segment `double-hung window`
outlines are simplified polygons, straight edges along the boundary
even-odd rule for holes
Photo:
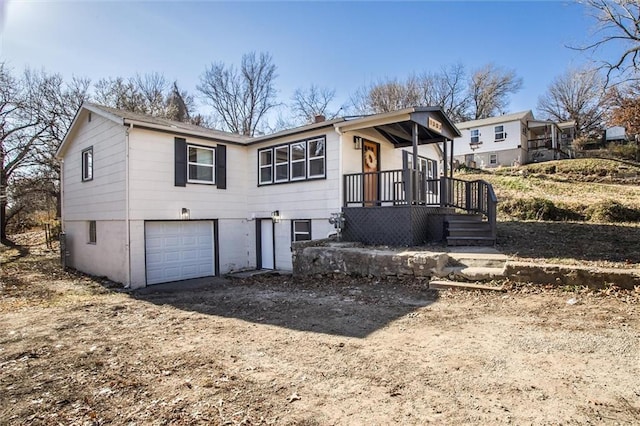
[[[274,148],[275,156],[275,182],[281,182],[288,181],[289,175],[289,146],[281,146]]]
[[[504,125],[494,126],[495,137],[495,141],[502,141],[505,139],[506,135],[506,134],[504,131]]]
[[[93,179],[93,146],[82,151],[82,181],[89,181]]]
[[[306,241],[311,240],[311,220],[292,220],[292,241]]]
[[[268,149],[259,151],[259,184],[268,184],[273,182],[273,153],[272,149]]]
[[[497,154],[490,154],[489,164],[492,165],[497,165],[498,163],[498,158]]]
[[[319,138],[308,141],[308,174],[310,178],[319,177],[325,177],[325,142],[324,138]]]
[[[300,180],[306,178],[306,142],[298,142],[290,145],[291,155],[291,180]]]
[[[202,183],[215,184],[215,149],[206,147],[187,145],[187,164],[188,174],[187,181],[193,183]]]

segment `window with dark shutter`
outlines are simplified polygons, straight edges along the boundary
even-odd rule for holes
[[[218,144],[216,148],[216,185],[218,189],[226,189],[227,185],[226,166],[226,146]]]
[[[175,167],[175,186],[186,186],[187,178],[187,149],[186,140],[183,138],[175,138],[175,150],[174,155]]]

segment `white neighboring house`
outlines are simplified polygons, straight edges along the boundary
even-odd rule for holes
[[[443,162],[443,151],[459,133],[440,108],[413,108],[349,120],[342,118],[320,122],[262,137],[250,138],[191,125],[86,103],[79,110],[57,153],[61,166],[63,231],[66,237],[67,265],[90,274],[104,276],[133,288],[164,282],[219,275],[234,271],[257,268],[292,270],[291,241],[325,238],[335,230],[327,219],[345,204],[346,174],[369,174],[358,189],[362,207],[372,203],[382,207],[384,182],[380,179],[407,168],[414,154],[420,166],[420,176],[438,179]],[[400,181],[390,181],[389,186],[398,189]],[[406,196],[400,191],[393,200]],[[416,136],[412,144],[412,127]]]
[[[550,121],[536,120],[531,110],[483,119],[464,122],[455,124],[463,135],[455,139],[454,148],[454,159],[460,164],[464,164],[469,167],[490,168],[501,166],[512,166],[534,162],[547,161],[569,157],[569,149],[573,140],[575,123],[571,122],[558,123]]]

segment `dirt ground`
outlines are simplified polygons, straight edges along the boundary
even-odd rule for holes
[[[426,283],[342,278],[303,280],[282,276],[227,281],[217,280],[208,288],[176,293],[125,293],[109,282],[59,270],[53,253],[32,245],[29,252],[4,248],[0,304],[0,424],[230,424],[326,425],[341,424],[640,424],[640,291],[557,289],[513,284],[506,293],[434,292],[426,289]]]

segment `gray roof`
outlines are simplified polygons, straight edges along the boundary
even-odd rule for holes
[[[523,120],[529,115],[534,116],[530,110],[503,115],[476,120],[468,121],[455,124],[460,129],[468,129],[474,127],[479,127],[489,125],[496,124],[513,121]]]
[[[220,138],[226,140],[232,140],[238,142],[249,141],[249,137],[237,134],[208,128],[188,123],[156,117],[145,114],[132,112],[88,102],[86,102],[83,106],[91,110],[99,110],[109,115],[117,117],[127,122],[145,123],[150,125],[163,127],[177,131],[182,131],[186,133],[207,136],[214,138]]]

